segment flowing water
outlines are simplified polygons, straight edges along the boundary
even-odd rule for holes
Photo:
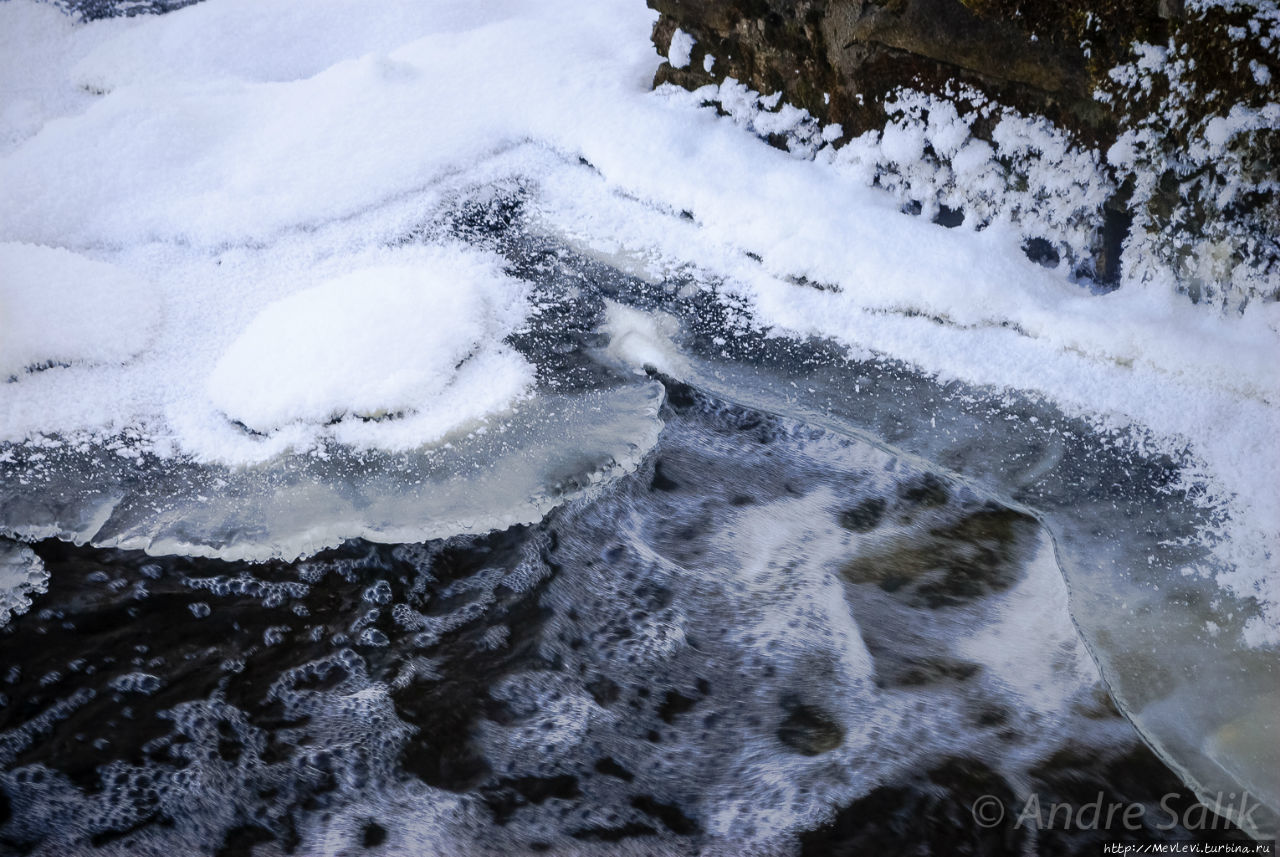
[[[539,284],[540,312],[511,342],[538,367],[538,392],[510,415],[432,448],[398,454],[332,449],[240,468],[96,447],[9,448],[0,511],[10,533],[33,541],[30,554],[7,548],[6,565],[47,571],[47,590],[1,630],[0,846],[21,853],[432,853],[769,854],[1017,852],[1082,853],[1108,842],[1241,837],[1213,815],[1166,825],[1161,801],[1181,812],[1224,782],[1267,799],[1267,719],[1240,714],[1269,705],[1266,655],[1219,650],[1205,619],[1227,640],[1247,618],[1218,605],[1212,580],[1178,571],[1213,558],[1200,536],[1214,520],[1178,482],[1180,461],[1112,440],[1034,398],[944,384],[886,360],[853,360],[824,342],[781,339],[742,326],[732,303],[686,281],[647,282],[579,252],[523,215],[520,189],[457,202],[403,242],[447,234],[503,253],[512,274]],[[1142,804],[1148,811],[1132,829],[1043,829],[1011,821],[1033,796],[1043,803]],[[975,800],[997,799],[1009,817],[988,827],[974,821]],[[1232,668],[1206,671],[1220,654]]]
[[[1102,841],[1097,833],[978,827],[969,814],[975,800],[991,794],[1014,811],[1034,792],[1046,803],[1105,793],[1107,802],[1144,802],[1152,820],[1127,834],[1136,841],[1204,834],[1156,829],[1160,799],[1176,793],[1180,812],[1193,801],[1116,712],[1071,622],[1051,540],[1036,519],[873,444],[711,398],[668,381],[662,437],[640,467],[590,496],[570,501],[536,525],[422,544],[386,546],[356,540],[301,563],[248,564],[38,543],[36,550],[51,573],[49,593],[0,637],[6,676],[2,783],[11,800],[5,842],[51,855],[93,846],[102,853],[239,852],[257,842],[269,853],[382,846],[411,853],[816,853],[919,845],[918,829],[941,854],[956,845],[996,852],[1029,844],[1070,851]]]

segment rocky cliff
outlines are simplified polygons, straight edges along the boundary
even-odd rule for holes
[[[906,206],[939,214],[977,210],[971,226],[1004,217],[1025,225],[1029,248],[1043,258],[1068,257],[1078,273],[1102,284],[1167,279],[1193,299],[1236,310],[1255,300],[1274,301],[1280,291],[1279,187],[1280,183],[1280,16],[1274,3],[1227,0],[1066,0],[1054,4],[1010,0],[648,0],[660,14],[652,36],[660,52],[672,58],[659,68],[654,82],[702,91],[712,104],[727,81],[804,110],[829,130],[822,137],[836,150],[852,141],[872,180],[900,194]],[[1031,196],[1014,202],[993,201],[989,169],[970,182],[956,159],[954,115],[963,125],[961,136],[989,144],[1007,192]],[[1042,190],[1064,178],[1082,188],[1070,200]],[[927,169],[903,160],[918,155]],[[779,109],[766,98],[756,109]],[[785,135],[774,135],[771,142],[786,146]]]

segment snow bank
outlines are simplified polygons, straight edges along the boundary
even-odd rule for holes
[[[0,243],[0,378],[22,375],[28,370],[75,363],[124,363],[142,351],[154,332],[159,319],[158,296],[147,283],[114,265],[95,261],[63,249],[16,243]]]
[[[350,417],[373,419],[420,414],[435,415],[433,431],[419,434],[423,442],[509,404],[532,382],[532,365],[498,344],[524,316],[523,285],[502,274],[497,261],[461,251],[437,251],[417,264],[361,269],[281,299],[262,310],[222,355],[210,376],[207,389],[214,404],[230,418],[263,435],[292,422],[327,423]]]
[[[10,204],[0,211],[0,234],[25,240],[76,246],[176,240],[208,247],[265,240],[285,230],[346,217],[428,184],[483,155],[532,137],[545,140],[562,126],[570,139],[593,120],[617,112],[618,95],[636,92],[644,74],[651,77],[653,48],[643,41],[618,51],[621,36],[650,13],[583,8],[573,3],[511,3],[483,9],[459,2],[414,12],[415,4],[393,4],[388,26],[369,25],[367,8],[355,3],[326,3],[318,23],[297,27],[297,5],[275,0],[246,8],[241,4],[201,3],[160,18],[141,20],[99,45],[77,67],[48,71],[63,81],[62,91],[104,93],[84,110],[52,123],[54,102],[39,132],[0,162],[0,185],[7,187]],[[599,68],[624,68],[644,57],[648,70],[586,85]],[[37,55],[57,34],[14,47],[21,55]],[[99,27],[97,22],[73,31],[72,40]],[[250,16],[255,22],[247,39],[242,29]],[[565,34],[569,19],[581,30]]]
[[[262,82],[299,80],[313,76],[340,61],[390,51],[416,35],[431,32],[456,32],[497,20],[519,6],[509,2],[486,2],[481,8],[467,0],[438,0],[429,4],[394,3],[381,6],[376,14],[369,14],[368,4],[353,0],[312,0],[304,4],[272,4],[269,14],[262,14],[262,4],[253,0],[219,0],[211,13],[201,10],[119,24],[120,34],[96,47],[66,69],[74,83],[99,91],[110,91],[126,85],[178,80],[193,81],[221,78]],[[224,39],[203,37],[211,19],[237,22],[233,50]]]

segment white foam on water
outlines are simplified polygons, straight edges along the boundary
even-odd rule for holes
[[[1099,680],[1097,668],[1072,624],[1060,622],[1060,617],[1069,615],[1067,589],[1049,539],[1043,537],[1027,567],[1027,575],[994,607],[998,620],[957,640],[957,651],[987,664],[1003,683],[1035,710],[1051,716],[1063,712],[1082,686],[1088,686]]]

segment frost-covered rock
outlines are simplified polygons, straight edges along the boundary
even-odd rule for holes
[[[1274,3],[1243,3],[1203,0],[1190,6],[1187,19],[1163,44],[1136,43],[1131,60],[1111,69],[1098,97],[1120,113],[1121,133],[1108,152],[1110,166],[1131,191],[1130,205],[1135,222],[1126,251],[1128,280],[1142,282],[1172,278],[1193,300],[1236,310],[1255,300],[1273,301],[1280,297],[1280,120],[1280,93],[1271,83],[1271,69],[1280,70],[1280,11]]]
[[[869,131],[835,153],[835,163],[894,193],[905,206],[917,207],[932,220],[941,217],[944,208],[963,214],[965,226],[981,229],[998,220],[1014,226],[1026,240],[1048,243],[1046,254],[1071,261],[1074,270],[1096,276],[1095,262],[1101,249],[1098,225],[1103,207],[1114,189],[1095,151],[1073,145],[1070,137],[1043,118],[1028,116],[992,103],[973,89],[958,94],[958,98],[939,97],[906,88],[886,106],[893,118],[880,132]],[[974,126],[980,119],[991,127],[988,140],[974,135]],[[958,112],[956,102],[962,99],[968,108]]]
[[[747,131],[770,140],[799,158],[815,158],[833,163],[839,171],[894,193],[903,207],[954,227],[962,222],[970,229],[983,229],[997,221],[1012,227],[1055,263],[1067,258],[1072,273],[1106,280],[1115,276],[1102,237],[1103,208],[1116,189],[1099,151],[1076,145],[1068,134],[1042,117],[1028,116],[994,102],[973,88],[954,88],[941,97],[904,87],[884,104],[889,119],[880,130],[870,130],[841,145],[842,126],[822,123],[807,111],[781,102],[780,91],[764,96],[732,78],[696,89],[692,95],[701,104],[713,106]]]
[[[851,140],[836,158],[851,172],[894,193],[911,210],[980,228],[995,219],[1009,222],[1028,239],[1028,256],[1054,264],[1066,257],[1068,272],[1106,283],[1169,288],[1228,311],[1280,297],[1280,244],[1273,226],[1279,219],[1280,98],[1271,83],[1280,67],[1280,12],[1273,0],[1199,0],[1189,3],[1114,4],[1085,0],[1040,5],[1011,0],[922,0],[897,5],[841,0],[747,3],[740,0],[649,1],[662,14],[653,35],[660,50],[676,37],[694,42],[687,62],[660,66],[654,85],[673,83],[692,90],[750,130],[797,155],[818,156],[825,144]]]
[[[66,12],[86,20],[143,15],[163,14],[199,2],[199,0],[53,0],[54,4]]]

